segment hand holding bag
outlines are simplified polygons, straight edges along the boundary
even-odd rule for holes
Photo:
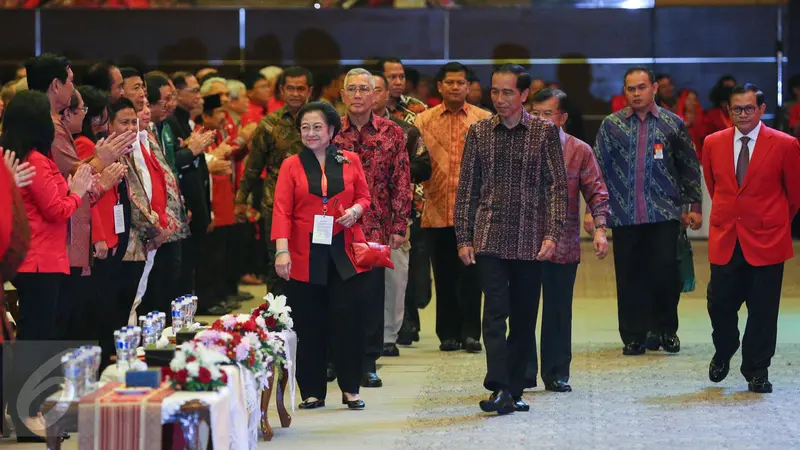
[[[353,235],[353,241],[351,244],[351,248],[355,264],[360,267],[382,267],[394,269],[394,265],[391,259],[391,246],[367,241],[360,224],[356,223],[349,228]],[[340,204],[338,208],[341,215],[346,214],[343,208]]]

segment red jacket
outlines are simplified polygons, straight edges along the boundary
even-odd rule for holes
[[[298,281],[324,284],[329,263],[327,248],[340,273],[362,273],[370,269],[355,266],[350,248],[354,236],[341,225],[334,222],[334,244],[330,246],[315,245],[312,249],[311,239],[314,223],[314,216],[323,214],[322,190],[321,185],[322,173],[318,161],[311,150],[303,149],[300,154],[285,159],[281,166],[275,191],[271,232],[271,240],[287,238],[292,262],[290,277]],[[328,182],[328,215],[339,217],[338,206],[347,209],[358,203],[365,213],[370,208],[370,194],[361,161],[357,154],[346,151],[342,153],[351,163],[339,163],[331,155],[327,158],[325,172]]]
[[[67,238],[68,230],[67,223],[69,218],[81,204],[81,198],[74,194],[70,194],[68,184],[61,174],[55,162],[33,149],[26,159],[36,171],[32,184],[21,189],[22,196],[31,230],[31,245],[26,257],[18,272],[69,273],[69,261],[67,255]]]
[[[738,239],[746,260],[753,266],[764,266],[784,262],[793,256],[791,232],[791,222],[800,205],[800,143],[793,137],[762,124],[743,184],[739,187],[736,179],[733,147],[734,127],[710,135],[705,139],[702,155],[703,172],[713,206],[710,218],[709,239],[709,261],[716,265],[724,265],[730,261]]]

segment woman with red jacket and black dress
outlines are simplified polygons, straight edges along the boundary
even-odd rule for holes
[[[285,289],[288,304],[292,309],[295,330],[298,336],[297,367],[296,377],[304,400],[300,408],[312,409],[324,406],[327,388],[326,366],[329,338],[343,403],[351,409],[362,409],[365,405],[359,396],[364,348],[364,311],[369,298],[365,295],[368,281],[364,273],[371,269],[355,265],[351,248],[353,233],[350,229],[370,206],[370,195],[362,164],[357,154],[338,150],[331,142],[341,127],[340,116],[330,104],[314,102],[301,107],[296,120],[304,147],[300,153],[284,160],[280,169],[274,199],[271,239],[276,241],[276,273],[288,282]],[[330,317],[336,317],[337,325],[330,327]]]

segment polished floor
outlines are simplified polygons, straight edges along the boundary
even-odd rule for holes
[[[441,353],[433,329],[434,305],[422,310],[423,330],[420,344],[402,349],[400,358],[382,358],[380,372],[385,384],[383,388],[361,390],[368,407],[363,411],[349,411],[337,401],[340,394],[334,382],[329,386],[328,407],[312,411],[296,411],[291,428],[277,429],[273,442],[259,444],[263,449],[484,449],[488,448],[519,449],[800,449],[800,373],[794,368],[800,365],[800,264],[796,259],[786,263],[777,355],[773,360],[770,377],[776,387],[773,395],[748,394],[746,384],[735,367],[725,381],[716,386],[707,379],[707,363],[713,353],[704,296],[708,276],[706,242],[694,241],[698,291],[683,296],[680,307],[682,351],[675,356],[657,352],[637,357],[622,357],[617,331],[613,262],[587,256],[579,269],[575,291],[572,378],[573,393],[550,393],[538,388],[525,395],[532,411],[503,417],[480,413],[476,403],[486,395],[481,383],[484,374],[485,354]],[[77,448],[73,438],[64,449]],[[742,327],[747,316],[744,308],[740,316]],[[10,445],[16,449],[44,447]]]

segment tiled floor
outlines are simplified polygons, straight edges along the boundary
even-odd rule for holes
[[[707,363],[713,352],[704,295],[708,277],[706,242],[694,242],[698,290],[682,298],[680,309],[682,353],[668,356],[660,352],[638,357],[622,357],[618,340],[612,259],[599,262],[589,256],[580,267],[575,290],[572,379],[573,393],[559,394],[537,390],[525,395],[533,410],[504,417],[485,415],[478,410],[477,402],[487,394],[481,386],[486,356],[439,352],[433,328],[434,321],[433,304],[422,311],[423,331],[420,345],[402,349],[400,358],[383,358],[380,372],[386,387],[361,391],[368,408],[363,411],[349,411],[337,402],[339,391],[335,384],[330,384],[329,406],[318,411],[296,411],[291,429],[277,429],[274,441],[260,444],[260,449],[483,449],[487,448],[618,449],[800,449],[800,375],[795,368],[800,362],[800,265],[796,259],[786,264],[778,347],[770,372],[776,393],[762,396],[746,392],[746,384],[735,368],[724,382],[716,386],[707,380]],[[44,446],[10,445],[12,449],[40,448]],[[77,449],[73,438],[64,449]],[[742,327],[747,314],[743,309],[741,316]]]

